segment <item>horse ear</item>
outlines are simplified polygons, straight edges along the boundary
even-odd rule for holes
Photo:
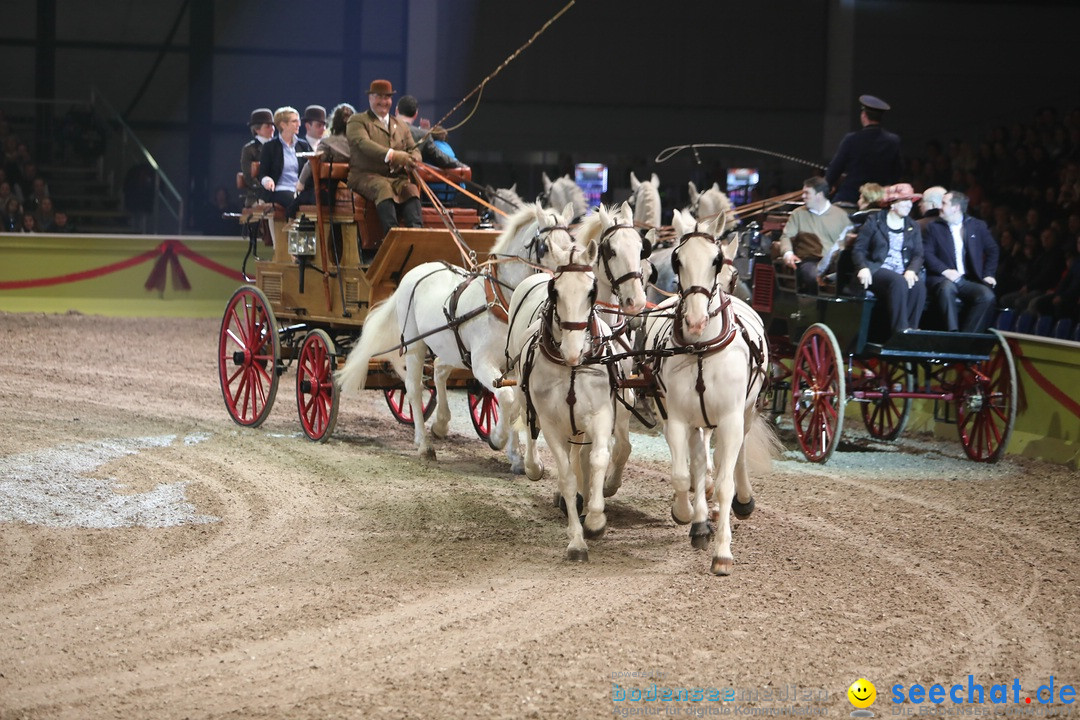
[[[658,177],[656,173],[652,173],[651,178],[651,184],[658,188],[660,184],[659,178]]]
[[[547,191],[551,188],[552,182],[546,174],[546,172],[542,171],[542,181],[545,191]]]
[[[714,182],[712,187],[718,191],[716,192],[721,192],[722,194],[722,191],[718,183]]]
[[[693,181],[689,181],[688,185],[689,187],[689,196],[691,203],[696,203],[699,196],[699,193]]]
[[[677,208],[673,209],[672,224],[677,236],[681,236],[685,234],[683,214]]]
[[[633,209],[625,202],[620,204],[618,214],[625,223],[630,224],[633,222]]]
[[[509,191],[516,194],[516,181],[509,189]]]
[[[602,225],[606,227],[614,224],[611,217],[602,203],[597,209],[600,219]]]
[[[584,260],[584,264],[587,264],[591,266],[595,265],[599,250],[598,242],[594,239],[590,239],[585,248]]]
[[[564,224],[569,225],[575,216],[575,210],[574,203],[571,201],[566,204],[561,213],[562,219]]]
[[[630,175],[630,179],[631,187],[632,191],[637,189],[641,184],[632,171],[631,171]]]
[[[725,257],[730,260],[734,260],[737,256],[740,238],[738,233],[732,233],[730,241],[722,242],[722,252]]]

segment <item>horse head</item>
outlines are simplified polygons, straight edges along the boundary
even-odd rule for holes
[[[571,367],[580,365],[591,353],[594,319],[594,306],[597,295],[597,280],[592,268],[597,256],[598,246],[596,242],[590,241],[585,247],[552,245],[551,254],[556,266],[554,274],[548,284],[548,298],[545,316],[546,333],[557,346],[564,364]]]
[[[631,186],[631,195],[628,202],[633,209],[633,221],[640,226],[649,227],[659,226],[661,222],[662,209],[659,188],[660,180],[654,172],[649,180],[642,182],[631,172],[630,176]]]
[[[713,318],[719,313],[725,292],[731,292],[737,279],[734,262],[738,249],[738,235],[732,232],[730,241],[722,242],[720,238],[725,228],[724,216],[719,216],[700,223],[687,214],[674,210],[673,225],[678,239],[671,255],[671,264],[677,279],[677,290],[681,297],[679,309],[684,322],[683,335],[693,342],[700,338]]]
[[[486,187],[485,193],[492,205],[499,211],[495,215],[494,224],[500,229],[506,227],[507,218],[525,206],[525,201],[516,193],[516,183],[508,188],[496,188]]]
[[[706,220],[724,214],[729,229],[734,226],[736,219],[733,206],[730,200],[721,190],[716,182],[711,187],[700,194],[692,180],[688,184],[689,190],[690,204],[684,212],[688,212],[699,220]]]
[[[577,229],[575,235],[579,242],[586,243],[592,241],[598,244],[598,266],[596,270],[600,287],[600,299],[606,303],[613,295],[623,312],[637,314],[644,309],[646,301],[643,279],[643,261],[651,254],[654,231],[644,234],[635,228],[630,207],[624,203],[613,207],[601,205],[596,212],[587,217]]]
[[[545,204],[551,207],[561,207],[568,202],[573,203],[575,212],[573,217],[583,217],[588,210],[587,202],[583,191],[569,175],[564,175],[553,181],[547,176],[546,172],[542,172],[542,180],[544,191],[540,199]]]

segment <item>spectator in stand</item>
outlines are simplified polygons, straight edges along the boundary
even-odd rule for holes
[[[24,208],[30,211],[35,211],[45,199],[50,197],[49,190],[44,178],[37,176],[32,180],[31,191],[24,202]]]
[[[252,139],[244,145],[241,152],[240,167],[242,191],[242,196],[245,207],[250,207],[260,201],[261,189],[253,164],[261,161],[262,146],[274,136],[273,114],[269,108],[259,108],[251,112],[249,120],[249,127],[252,133]]]
[[[331,111],[330,134],[322,138],[317,151],[321,154],[323,160],[331,162],[349,162],[349,143],[345,133],[348,120],[355,113],[355,109],[350,103],[340,103]],[[311,184],[311,166],[308,162],[302,169],[297,187],[302,191]]]
[[[71,233],[76,232],[74,225],[70,223],[68,215],[61,211],[55,212],[54,225],[52,232],[57,233]]]
[[[310,146],[312,151],[317,151],[326,131],[326,124],[327,116],[326,109],[320,105],[310,105],[304,110],[303,121],[305,132],[303,138]]]
[[[1022,312],[1027,309],[1032,302],[1052,289],[1059,283],[1064,266],[1064,253],[1058,245],[1056,233],[1049,227],[1038,233],[1039,250],[1037,255],[1030,265],[1027,280],[1019,290],[1002,298],[1002,305]]]
[[[51,197],[46,196],[40,200],[36,210],[33,211],[36,221],[37,226],[41,232],[53,232],[55,224],[55,211]]]
[[[307,142],[296,136],[300,126],[300,117],[298,112],[290,106],[283,106],[274,112],[274,121],[278,131],[277,137],[263,145],[260,164],[260,182],[264,190],[263,198],[284,207],[288,217],[294,216],[297,208],[300,204],[313,201],[313,197],[301,196],[296,187],[300,173],[307,160],[301,153],[312,152]]]
[[[902,171],[901,144],[899,136],[884,129],[881,124],[884,113],[891,108],[885,101],[870,95],[862,95],[859,99],[861,109],[860,116],[861,129],[847,134],[841,142],[826,171],[825,178],[828,184],[836,189],[832,198],[834,202],[856,204],[858,197],[858,190],[864,183],[875,182],[884,186],[898,182]]]
[[[35,216],[32,212],[24,212],[22,218],[20,231],[24,233],[36,233],[40,232]]]
[[[962,193],[953,189],[944,196],[940,217],[928,225],[924,231],[924,248],[928,290],[931,300],[931,304],[948,331],[984,332],[991,322],[995,298],[994,292],[999,255],[999,248],[984,221],[967,215],[968,197]],[[962,312],[957,311],[957,299],[961,302]]]
[[[860,230],[852,251],[857,284],[872,291],[883,308],[889,324],[887,333],[883,328],[874,328],[877,341],[884,341],[891,335],[917,326],[926,299],[926,287],[920,276],[924,261],[921,231],[909,215],[914,201],[921,198],[909,184],[903,183],[888,187],[881,202],[886,208],[868,217]]]
[[[2,224],[0,231],[9,232],[19,232],[21,229],[23,210],[21,204],[17,198],[12,196],[8,198],[0,214],[0,221]]]
[[[1045,294],[1037,298],[1030,303],[1029,308],[1039,314],[1052,315],[1055,319],[1068,318],[1076,322],[1080,317],[1080,269],[1080,235],[1075,235],[1074,245],[1066,260],[1066,270],[1056,286]]]
[[[3,208],[6,204],[8,199],[12,197],[18,198],[16,197],[12,190],[11,184],[5,180],[0,180],[0,208]]]

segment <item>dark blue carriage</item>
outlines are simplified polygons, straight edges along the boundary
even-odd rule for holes
[[[794,272],[773,263],[769,245],[783,225],[783,214],[765,216],[758,227],[748,232],[746,272],[751,279],[751,304],[766,321],[773,367],[773,412],[780,414],[790,405],[794,427],[803,453],[811,462],[826,462],[840,440],[847,402],[858,402],[867,431],[876,439],[895,440],[907,424],[913,399],[933,400],[935,419],[956,423],[965,452],[973,461],[995,462],[1005,451],[1014,424],[1017,400],[1014,360],[1007,341],[994,329],[986,333],[962,333],[911,329],[885,338],[875,337],[874,329],[882,327],[874,314],[875,298],[845,295],[836,288],[846,286],[842,277],[835,286],[824,285],[817,296],[796,291]]]

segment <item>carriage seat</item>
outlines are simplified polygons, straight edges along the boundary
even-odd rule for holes
[[[417,167],[419,177],[426,183],[439,183],[443,182],[432,173],[432,169],[448,179],[456,183],[470,182],[472,178],[471,168],[467,166],[459,168],[433,168],[426,164],[421,163]]]

